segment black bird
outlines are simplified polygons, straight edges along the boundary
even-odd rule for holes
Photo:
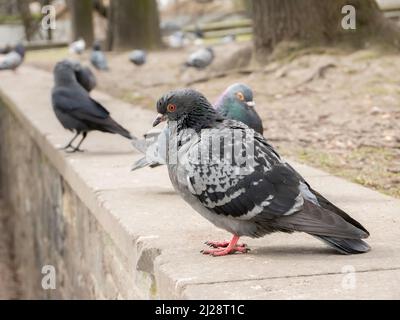
[[[72,148],[72,152],[83,151],[79,149],[88,132],[95,130],[121,135],[126,138],[133,139],[133,136],[124,128],[111,118],[109,112],[99,103],[90,97],[88,93],[77,81],[74,68],[69,61],[61,61],[55,65],[54,73],[55,85],[52,91],[52,104],[56,116],[64,128],[75,132],[75,137],[63,148],[66,149]],[[82,133],[82,139],[75,148],[72,144],[75,140]]]
[[[241,122],[227,119],[221,116],[201,93],[191,89],[182,89],[167,93],[157,103],[158,116],[154,122],[154,126],[168,119],[169,138],[168,143],[169,147],[167,163],[171,182],[182,198],[204,217],[218,227],[224,229],[233,235],[232,240],[228,242],[207,242],[213,249],[202,251],[206,255],[221,256],[236,252],[244,253],[248,250],[246,246],[237,242],[243,236],[257,238],[276,231],[291,233],[296,231],[310,234],[326,243],[341,253],[348,254],[364,253],[370,250],[369,245],[361,239],[369,237],[369,233],[362,225],[311,188],[309,184],[287,163],[279,155],[263,136],[251,129]]]
[[[95,76],[90,68],[86,66],[81,65],[78,61],[70,61],[72,64],[75,71],[75,75],[78,82],[86,91],[90,92],[96,87],[97,83],[96,77]]]

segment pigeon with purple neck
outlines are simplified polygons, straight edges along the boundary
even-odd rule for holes
[[[227,88],[214,105],[214,108],[221,114],[228,119],[231,119],[243,122],[245,124],[262,135],[264,131],[262,121],[255,109],[255,103],[253,97],[253,92],[250,87],[242,83],[235,83]]]

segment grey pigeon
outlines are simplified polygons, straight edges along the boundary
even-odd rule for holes
[[[220,43],[223,44],[227,44],[232,43],[236,41],[236,35],[234,34],[229,34],[221,38]]]
[[[237,83],[228,87],[222,94],[214,105],[214,108],[222,115],[226,118],[243,122],[245,124],[259,133],[263,135],[263,126],[260,118],[254,108],[255,104],[253,100],[253,93],[250,87],[244,84]],[[131,169],[133,171],[147,166],[154,167],[166,164],[166,147],[168,136],[168,127],[161,131],[162,135],[157,137],[153,134],[144,138],[152,138],[147,140],[147,147],[143,147],[143,140],[134,140],[133,142],[134,148],[147,155],[135,162]]]
[[[184,47],[187,42],[186,36],[184,32],[180,31],[177,31],[168,37],[168,43],[171,48],[180,48]]]
[[[56,64],[54,71],[55,85],[52,91],[52,104],[56,116],[64,128],[75,132],[75,137],[63,148],[66,149],[72,148],[72,152],[83,151],[79,149],[88,132],[95,130],[109,133],[118,134],[126,138],[131,139],[135,138],[129,132],[110,117],[110,113],[99,103],[90,97],[88,92],[77,82],[75,71],[71,63],[67,61],[62,61]],[[75,148],[72,144],[75,140],[82,133],[82,139]]]
[[[93,48],[91,54],[90,60],[93,66],[97,69],[103,71],[107,71],[109,70],[107,60],[105,54],[101,51],[101,47],[99,43],[97,41],[93,46]]]
[[[158,116],[154,122],[154,126],[168,119],[169,132],[167,165],[171,181],[176,191],[197,211],[216,226],[230,232],[233,236],[230,242],[206,242],[214,249],[204,250],[204,254],[220,256],[236,252],[246,253],[248,249],[246,245],[237,243],[240,237],[245,236],[256,238],[278,231],[287,233],[304,232],[314,236],[344,254],[364,253],[370,250],[370,246],[361,239],[369,237],[369,233],[362,225],[311,188],[299,174],[288,164],[284,161],[263,136],[251,130],[241,122],[226,119],[219,114],[201,93],[191,89],[182,89],[167,93],[157,103]]]
[[[0,70],[11,70],[15,71],[22,63],[24,59],[25,55],[25,49],[23,45],[22,44],[18,44],[14,49],[3,57],[0,58]]]
[[[222,94],[214,105],[215,109],[226,118],[236,120],[242,122],[262,135],[264,131],[262,121],[255,109],[255,103],[253,99],[253,93],[250,87],[244,84],[240,83],[236,83],[228,87],[223,94]]]
[[[203,48],[196,51],[191,54],[185,64],[186,67],[192,67],[198,69],[203,69],[210,65],[214,59],[215,55],[214,50],[210,47],[206,48]]]
[[[75,65],[75,72],[76,78],[78,82],[86,91],[90,92],[96,87],[97,83],[96,77],[95,76],[90,68],[86,66],[82,66],[79,62],[73,62]]]
[[[134,64],[138,66],[140,66],[146,63],[146,52],[143,50],[135,50],[131,52],[129,56],[129,60]]]
[[[72,53],[78,54],[79,55],[83,53],[86,47],[86,42],[81,38],[78,39],[78,40],[71,43],[69,47],[69,51]]]

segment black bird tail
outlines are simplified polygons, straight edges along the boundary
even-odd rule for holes
[[[119,124],[113,119],[110,116],[107,120],[106,127],[107,130],[112,133],[118,134],[128,139],[133,140],[131,139],[136,139],[131,133]]]
[[[315,237],[321,240],[327,244],[343,254],[356,254],[365,253],[369,251],[371,249],[369,245],[364,241],[360,239],[353,239],[337,238],[325,236],[319,236],[315,235]]]

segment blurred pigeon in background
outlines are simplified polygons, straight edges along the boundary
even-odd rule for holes
[[[214,59],[215,56],[214,51],[211,47],[207,47],[209,48],[203,48],[196,51],[191,54],[185,64],[185,66],[189,67],[193,67],[197,69],[203,69],[210,65]]]
[[[25,55],[25,48],[22,44],[18,44],[13,50],[2,57],[0,57],[0,70],[11,70],[15,71],[22,63],[24,59]]]
[[[140,66],[146,63],[146,52],[143,50],[133,50],[129,55],[129,60],[134,64],[138,66]]]
[[[95,130],[116,134],[119,134],[128,139],[134,139],[134,137],[124,128],[111,118],[109,112],[100,104],[89,96],[88,92],[77,82],[74,68],[70,61],[61,61],[55,65],[54,73],[55,85],[52,91],[52,104],[56,116],[64,128],[75,132],[75,136],[63,149],[72,149],[72,152],[83,151],[79,149],[86,137],[88,132]],[[82,133],[82,139],[75,148],[72,144],[75,140]]]
[[[253,93],[250,87],[244,84],[240,83],[236,83],[228,87],[223,94],[222,94],[214,105],[215,109],[226,118],[243,122],[245,124],[249,127],[253,129],[257,132],[262,135],[264,131],[262,121],[255,109],[255,103],[253,99]]]
[[[258,238],[277,231],[291,233],[296,231],[310,234],[326,243],[339,252],[345,254],[363,253],[370,250],[370,246],[361,239],[369,237],[369,233],[362,225],[312,189],[298,173],[287,164],[263,137],[240,122],[223,118],[213,107],[201,93],[191,89],[182,89],[167,93],[156,102],[158,115],[154,122],[154,127],[167,119],[170,132],[168,144],[177,147],[169,149],[169,155],[178,161],[168,161],[169,176],[176,191],[197,211],[216,226],[230,232],[233,236],[230,242],[206,242],[215,249],[204,250],[203,253],[215,256],[221,256],[237,252],[245,253],[249,250],[245,244],[238,244],[239,238],[243,236]],[[210,149],[210,145],[218,147],[214,150]],[[210,143],[210,139],[219,143]],[[236,155],[232,150],[239,150]]]
[[[193,32],[194,35],[199,39],[204,39],[204,32],[196,22],[195,28]]]
[[[80,62],[76,61],[71,61],[72,64],[74,69],[76,78],[78,82],[86,91],[90,92],[96,87],[97,83],[96,77],[90,68],[86,66],[81,65]]]
[[[86,47],[86,42],[81,38],[76,41],[71,43],[69,47],[69,49],[70,53],[74,53],[79,55],[83,53]]]
[[[263,127],[261,119],[254,108],[255,104],[253,100],[253,93],[250,87],[244,84],[237,83],[228,87],[222,94],[214,105],[214,108],[223,116],[228,119],[236,120],[242,122],[259,133],[263,135]],[[145,136],[146,143],[142,140],[136,140],[132,142],[135,149],[145,154],[145,156],[135,162],[131,169],[133,171],[147,166],[154,167],[166,164],[166,147],[168,136],[168,128],[166,127],[160,132]]]
[[[101,46],[99,42],[95,42],[92,50],[90,60],[93,66],[97,69],[103,71],[107,71],[109,70],[106,57],[104,53],[101,50]]]
[[[168,37],[168,43],[169,47],[177,49],[180,48],[184,47],[187,43],[187,40],[184,32],[180,31],[177,31]]]
[[[10,45],[6,45],[6,46],[0,48],[0,54],[7,54],[12,51],[12,47]]]
[[[226,44],[231,43],[236,41],[236,35],[232,34],[228,34],[230,35],[227,35],[221,38],[220,42],[223,44]]]

